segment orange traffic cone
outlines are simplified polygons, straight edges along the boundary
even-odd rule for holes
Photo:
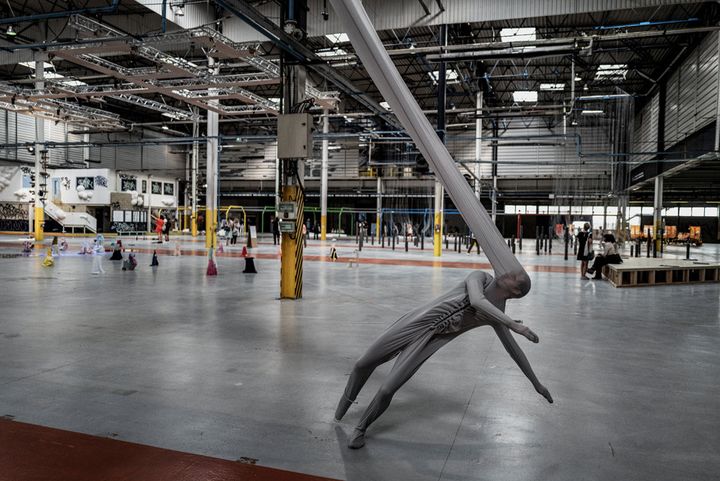
[[[218,273],[216,264],[213,258],[212,249],[210,249],[209,252],[209,258],[207,270],[206,275],[209,276],[216,276]]]

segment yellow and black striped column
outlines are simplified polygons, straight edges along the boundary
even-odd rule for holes
[[[295,231],[294,233],[282,233],[281,242],[281,298],[286,299],[300,299],[302,296],[303,276],[303,250],[304,244],[302,236],[302,229],[304,218],[304,195],[299,185],[288,185],[283,187],[282,198],[283,202],[294,202],[297,207],[297,213]]]

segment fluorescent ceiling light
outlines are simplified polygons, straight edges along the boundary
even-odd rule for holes
[[[579,82],[582,81],[582,78],[578,76],[577,76],[574,78],[575,82]]]
[[[162,129],[165,130],[169,130],[169,127],[166,125],[162,125]]]
[[[383,101],[379,103],[380,106],[387,110],[391,110],[390,106],[389,106],[388,102],[384,101]]]
[[[561,91],[565,89],[565,84],[563,83],[541,83],[540,86],[540,90],[549,91]]]
[[[343,49],[336,47],[335,48],[323,50],[316,52],[317,55],[321,57],[325,57],[344,56],[348,55],[348,52]]]
[[[580,113],[583,115],[603,115],[605,111],[601,110],[584,110]]]
[[[515,102],[537,102],[538,98],[538,91],[514,91],[513,94],[513,98]]]
[[[627,64],[600,64],[596,72],[596,79],[601,78],[611,79],[614,78],[620,78],[624,79],[628,72],[628,68]]]
[[[345,33],[338,33],[336,34],[329,34],[325,35],[328,40],[332,43],[334,44],[339,43],[349,43],[350,41],[348,35]]]
[[[21,62],[18,64],[24,66],[33,70],[35,70],[35,63],[37,62],[32,61],[28,62]],[[44,70],[53,69],[53,65],[47,62],[43,62],[43,66]]]
[[[15,37],[17,34],[14,29],[12,24],[7,27],[6,34],[9,37]]]
[[[455,84],[459,83],[458,77],[459,77],[458,73],[454,70],[448,69],[445,76],[447,84]],[[433,81],[436,85],[439,78],[439,71],[432,71],[427,73]]]
[[[522,41],[533,41],[537,39],[536,35],[536,31],[535,27],[519,27],[517,28],[504,28],[500,30],[501,39],[503,42]]]

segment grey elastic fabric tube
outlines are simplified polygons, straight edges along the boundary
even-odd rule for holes
[[[361,3],[357,0],[331,0],[335,12],[341,20],[357,54],[379,90],[447,191],[456,206],[471,229],[489,260],[497,276],[507,273],[525,272],[519,262],[509,250],[500,233],[462,174],[458,170],[453,159],[422,111],[403,80],[379,39]]]

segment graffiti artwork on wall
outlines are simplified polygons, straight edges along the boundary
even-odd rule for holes
[[[63,187],[67,190],[69,190],[71,186],[71,181],[69,177],[61,177],[61,182]]]
[[[76,183],[77,187],[83,186],[85,190],[94,190],[94,185],[95,181],[93,177],[77,177],[76,179]]]
[[[98,175],[94,177],[94,180],[95,184],[106,188],[108,187],[108,180],[107,178],[103,176]]]
[[[28,230],[28,218],[29,216],[27,206],[22,204],[0,203],[0,230],[6,231],[23,232]]]

